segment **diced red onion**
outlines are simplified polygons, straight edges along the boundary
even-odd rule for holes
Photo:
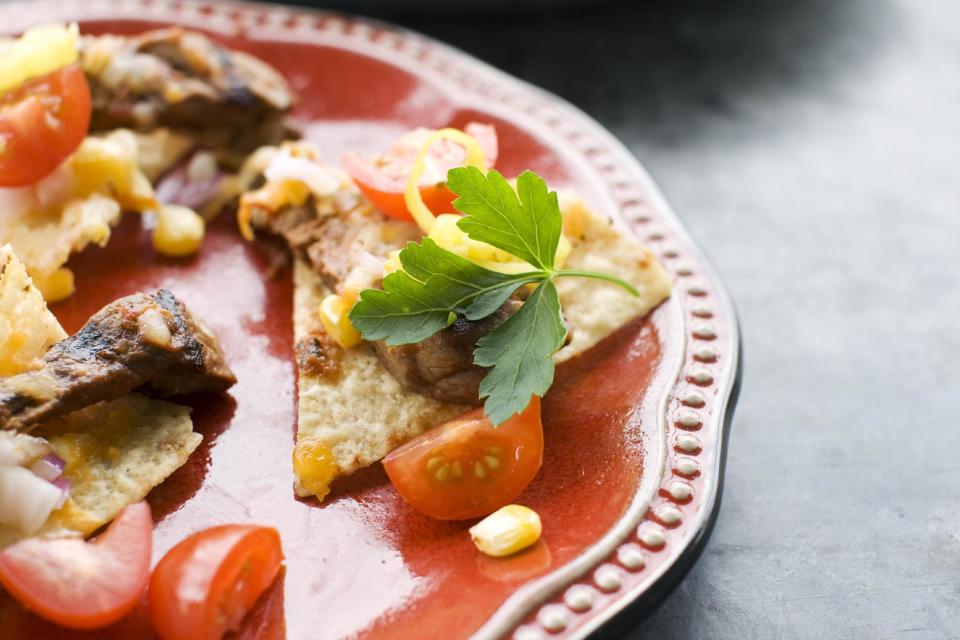
[[[71,487],[71,482],[69,478],[61,477],[53,481],[52,484],[61,490],[61,494],[58,500],[53,507],[54,510],[61,508],[64,504],[69,496]]]
[[[379,258],[368,251],[361,249],[356,249],[353,253],[356,263],[367,271],[376,274],[382,274],[385,262],[383,259]]]
[[[50,482],[54,481],[61,476],[65,467],[65,461],[55,454],[51,453],[46,455],[35,462],[30,469],[34,474]]]
[[[224,174],[219,172],[208,178],[197,181],[190,181],[187,176],[186,168],[180,167],[163,178],[156,188],[156,197],[160,202],[185,206],[195,210],[201,209],[204,205],[216,198],[219,194],[219,185]]]

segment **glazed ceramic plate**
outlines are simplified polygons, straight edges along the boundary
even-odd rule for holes
[[[530,167],[554,186],[575,188],[590,204],[649,243],[676,280],[672,297],[647,318],[631,324],[581,358],[561,367],[544,406],[546,446],[542,472],[519,500],[542,514],[543,540],[527,552],[502,560],[478,555],[462,523],[440,523],[416,513],[398,498],[378,465],[341,482],[323,505],[293,498],[291,461],[296,415],[289,271],[275,274],[264,246],[244,243],[227,215],[211,228],[200,256],[185,263],[156,257],[138,218],[129,215],[105,250],[91,249],[72,260],[79,293],[54,308],[69,332],[77,330],[93,311],[120,296],[161,286],[173,290],[216,330],[240,382],[227,396],[194,400],[193,418],[205,441],[189,462],[149,496],[155,517],[155,559],[195,530],[227,522],[260,522],[280,529],[287,560],[285,574],[263,598],[242,633],[247,637],[331,638],[346,637],[582,637],[626,615],[642,613],[676,583],[704,543],[719,503],[725,439],[737,382],[739,339],[733,310],[727,294],[645,172],[623,146],[588,117],[558,99],[422,36],[365,20],[263,5],[145,0],[62,0],[0,5],[0,24],[11,33],[38,21],[77,20],[86,33],[135,32],[170,23],[199,28],[280,68],[301,96],[296,115],[306,123],[303,131],[334,159],[347,149],[374,152],[411,127],[461,125],[470,120],[495,122],[502,143],[499,169],[509,176]],[[0,594],[0,626],[4,639],[73,637],[29,614]],[[143,608],[96,638],[151,637]]]

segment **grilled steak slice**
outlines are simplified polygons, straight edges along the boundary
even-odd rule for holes
[[[81,58],[90,86],[93,104],[92,130],[105,130],[123,127],[149,131],[159,126],[187,129],[206,146],[246,153],[262,145],[279,143],[289,132],[284,116],[294,103],[294,95],[283,77],[272,67],[252,56],[220,46],[202,34],[177,28],[166,28],[127,37],[111,35],[84,37],[81,46]]]
[[[371,214],[359,209],[319,216],[312,203],[298,206],[286,206],[270,216],[253,216],[253,224],[283,238],[293,253],[308,263],[329,289],[339,292],[381,286],[382,266],[369,268],[361,261],[364,253],[375,261],[385,257],[390,250],[399,249],[408,241],[417,239],[417,230],[412,225],[385,221],[377,213]],[[518,309],[521,303],[518,299],[511,299],[489,317],[473,322],[461,317],[446,329],[417,344],[389,347],[382,341],[372,343],[380,361],[405,388],[440,401],[474,405],[479,405],[479,385],[487,371],[473,363],[473,352],[477,341],[495,329]]]
[[[349,289],[356,291],[366,288],[379,286],[383,270],[382,262],[390,252],[401,248],[408,242],[417,240],[420,236],[417,228],[407,223],[387,220],[379,213],[361,206],[342,211],[325,211],[321,213],[316,210],[330,203],[319,203],[313,197],[302,205],[287,205],[267,216],[256,211],[251,221],[254,226],[281,238],[295,256],[307,262],[322,279],[327,288],[340,294]]]
[[[384,262],[391,252],[400,249],[408,242],[420,239],[419,229],[414,224],[389,220],[349,192],[323,198],[312,196],[300,205],[289,204],[273,209],[269,198],[260,198],[261,191],[255,189],[242,197],[250,207],[250,221],[253,226],[283,239],[293,254],[310,265],[329,289],[341,295],[354,295],[363,289],[381,286]],[[373,346],[382,364],[405,388],[440,401],[476,405],[480,403],[479,386],[487,371],[473,363],[473,351],[478,340],[492,331],[519,309],[521,299],[515,298],[502,305],[492,316],[473,322],[460,317],[449,327],[417,344],[389,347],[383,342],[374,342]],[[265,178],[261,176],[251,185],[264,186]]]
[[[440,401],[479,406],[480,402],[479,393],[480,384],[488,370],[473,363],[473,352],[477,341],[497,328],[518,310],[522,303],[513,297],[491,315],[478,321],[470,321],[461,316],[449,327],[418,343],[391,347],[380,341],[372,343],[381,362],[405,388]]]
[[[137,294],[117,300],[96,313],[78,333],[54,345],[45,355],[37,369],[0,379],[0,428],[26,430],[44,420],[71,412],[98,402],[118,398],[138,388],[162,397],[200,392],[224,391],[237,381],[226,364],[216,337],[193,317],[188,309],[168,291],[160,290],[153,294]]]

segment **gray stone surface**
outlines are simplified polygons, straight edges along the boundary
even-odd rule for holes
[[[700,560],[676,591],[630,635],[637,638],[942,639],[960,637],[960,327],[960,3],[943,0],[820,0],[796,2],[639,2],[570,14],[489,19],[468,26],[462,17],[386,16],[456,45],[578,104],[626,142],[653,174],[733,290],[745,338],[745,378],[731,438],[724,500],[716,529]]]

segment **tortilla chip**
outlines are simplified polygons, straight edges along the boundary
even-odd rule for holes
[[[34,360],[42,356],[52,345],[68,336],[57,320],[47,308],[44,298],[32,282],[22,262],[14,255],[11,246],[0,246],[0,376],[10,376],[28,369]]]
[[[194,432],[189,408],[132,394],[114,401],[97,404],[43,424],[35,433],[50,442],[56,454],[68,462],[63,474],[72,482],[70,497],[63,508],[54,512],[44,527],[43,533],[59,534],[77,532],[87,535],[111,520],[125,505],[143,500],[151,489],[158,485],[183,464],[200,443],[203,436]]]
[[[68,462],[63,474],[71,480],[70,496],[63,508],[53,512],[43,529],[43,533],[60,534],[78,532],[86,536],[111,520],[126,505],[143,500],[151,490],[184,464],[203,439],[199,433],[194,433],[189,408],[135,394],[131,394],[110,402],[103,402],[45,423],[34,433],[49,440],[55,453]]]
[[[331,452],[337,466],[334,477],[348,475],[379,460],[403,442],[466,411],[470,407],[440,402],[404,389],[380,363],[372,348],[367,343],[345,350],[327,337],[316,313],[323,298],[331,293],[312,269],[298,259],[294,269],[295,299],[294,329],[298,351],[299,391],[298,441],[308,438],[320,443]],[[311,495],[297,482],[297,494]],[[316,366],[318,356],[327,364],[323,367]]]
[[[100,403],[45,423],[32,434],[49,440],[55,453],[67,462],[63,475],[71,481],[70,496],[62,508],[53,512],[38,535],[52,537],[87,536],[113,519],[124,506],[144,499],[151,490],[184,464],[202,440],[202,436],[194,432],[189,408],[132,394],[114,401]],[[0,549],[26,537],[10,527],[0,525]]]
[[[558,278],[556,282],[564,317],[569,331],[570,342],[553,357],[559,363],[586,351],[632,319],[646,315],[670,295],[671,285],[670,277],[651,251],[641,244],[635,236],[616,227],[611,220],[593,211],[577,198],[567,195],[562,202],[565,230],[572,243],[572,250],[563,268],[595,271],[615,275],[635,286],[641,295],[634,297],[619,286],[599,281],[580,278]]]
[[[324,297],[330,293],[309,266],[297,260],[294,273],[295,296],[294,311],[295,340],[298,346],[299,394],[298,442],[309,438],[335,459],[334,479],[374,463],[406,441],[470,409],[466,406],[443,403],[404,389],[379,362],[372,348],[366,344],[344,350],[327,337],[316,313]],[[670,278],[651,252],[642,246],[635,237],[615,227],[610,220],[593,212],[578,200],[572,199],[563,206],[566,232],[573,245],[564,267],[574,269],[592,269],[616,275],[636,285],[641,295],[636,298],[617,286],[595,280],[576,278],[558,279],[557,285],[572,341],[554,356],[558,363],[583,352],[632,319],[646,314],[670,295]],[[297,494],[309,495],[297,479]]]
[[[110,197],[94,194],[86,198],[72,201],[61,210],[50,212],[22,212],[18,214],[10,212],[0,217],[0,240],[11,245],[18,256],[23,260],[33,277],[43,279],[48,278],[65,263],[71,254],[80,251],[90,244],[105,246],[110,237],[112,227],[119,221],[121,209],[118,203]]]

